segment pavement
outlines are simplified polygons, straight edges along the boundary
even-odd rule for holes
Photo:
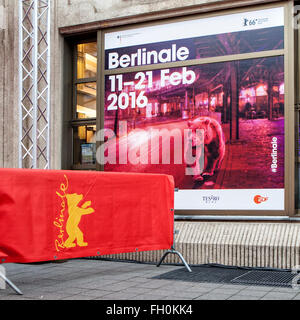
[[[60,263],[52,262],[29,264],[3,264],[6,275],[24,294],[18,296],[7,284],[5,289],[0,290],[0,300],[300,300],[300,289],[266,286],[255,286],[206,282],[198,282],[158,279],[158,276],[183,267],[176,265],[162,265],[158,268],[153,264],[134,263],[105,260],[79,259],[72,259]]]

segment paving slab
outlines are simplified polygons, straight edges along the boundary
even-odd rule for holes
[[[202,295],[195,299],[196,300],[227,300],[233,295],[231,294],[215,294],[210,293]]]
[[[254,296],[238,295],[233,295],[235,296],[231,296],[231,297],[227,299],[229,300],[242,301],[257,300],[258,300],[258,298]]]
[[[261,300],[291,300],[297,296],[297,294],[296,292],[292,293],[273,292],[272,292],[270,292],[266,294]]]
[[[259,299],[265,296],[268,292],[266,291],[258,290],[254,290],[244,289],[240,291],[235,295],[233,296],[237,296],[241,297],[242,296],[253,297],[257,299]]]
[[[158,268],[154,265],[147,264],[115,261],[80,259],[73,259],[58,263],[51,262],[36,264],[4,264],[7,277],[23,292],[23,296],[17,295],[8,285],[4,290],[0,290],[0,300],[119,300],[300,300],[300,291],[289,288],[266,286],[257,286],[223,283],[191,281],[186,281],[178,279],[169,279],[157,278],[157,276],[176,270],[183,266],[165,265]]]

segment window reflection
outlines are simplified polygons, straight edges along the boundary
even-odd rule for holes
[[[92,42],[94,43],[89,43],[81,44],[77,45],[77,78],[79,79],[96,77],[97,69],[97,46],[96,42]]]
[[[73,131],[74,153],[74,165],[90,165],[96,163],[96,125],[87,125],[83,126],[74,127]]]
[[[77,84],[77,106],[76,110],[77,114],[77,118],[95,118],[96,116],[96,85],[95,81],[90,83]]]

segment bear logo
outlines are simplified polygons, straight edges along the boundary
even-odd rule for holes
[[[202,169],[199,163],[201,160],[202,154],[192,155],[196,156],[195,163],[190,167],[194,167],[193,181],[198,182],[202,182],[206,178],[212,177],[216,171],[220,169],[223,160],[225,155],[225,140],[223,131],[221,126],[218,121],[212,118],[206,116],[202,116],[188,121],[188,127],[192,130],[189,139],[189,146],[194,150],[200,143],[204,143],[204,148],[201,149],[204,150],[204,159],[202,159],[203,164]],[[201,130],[203,133],[203,139],[196,138],[196,130]]]
[[[86,242],[84,242],[83,235],[82,231],[80,230],[79,225],[82,216],[93,213],[94,209],[90,207],[91,205],[91,201],[87,201],[80,207],[78,205],[83,198],[83,195],[74,193],[75,194],[66,194],[67,203],[68,207],[68,213],[69,215],[66,224],[66,231],[69,237],[64,243],[64,246],[67,248],[76,247],[75,240],[76,240],[78,246],[83,247],[87,246],[89,244]]]

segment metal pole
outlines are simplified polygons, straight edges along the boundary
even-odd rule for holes
[[[31,168],[50,169],[50,163],[50,63],[51,59],[50,54],[50,43],[51,39],[50,24],[51,15],[50,8],[50,0],[19,0],[19,168]]]
[[[51,28],[50,24],[51,14],[51,1],[47,0],[48,7],[47,18],[47,47],[48,45],[47,52],[47,83],[48,87],[47,98],[47,122],[48,120],[47,127],[47,133],[46,137],[47,141],[47,149],[46,156],[47,160],[46,169],[50,169],[51,168],[50,161],[50,149],[51,145],[50,140],[51,142],[50,135],[50,128],[51,122],[50,118],[51,116],[50,112],[51,106],[50,101],[51,103],[50,94],[50,86],[51,80],[50,76],[51,64],[51,60],[50,56],[51,50]]]
[[[35,169],[37,168],[37,125],[38,93],[38,0],[34,0],[33,21],[33,128],[32,133],[33,149],[33,153],[32,168]]]
[[[173,243],[171,247],[171,249],[167,250],[162,257],[158,263],[157,266],[158,267],[162,264],[163,260],[167,257],[168,254],[174,254],[178,256],[183,263],[186,268],[189,271],[187,272],[192,272],[191,268],[189,266],[182,255],[179,251],[175,250],[175,236],[176,232],[175,227],[175,219],[173,219]],[[171,212],[174,212],[174,209],[171,209]]]
[[[23,1],[19,0],[19,168],[23,168],[23,150],[22,143],[23,113],[23,109],[22,105],[23,101],[23,66],[22,62],[23,58]]]
[[[17,294],[22,295],[24,294],[8,279],[5,275],[0,272],[0,276],[12,289],[16,291]]]

